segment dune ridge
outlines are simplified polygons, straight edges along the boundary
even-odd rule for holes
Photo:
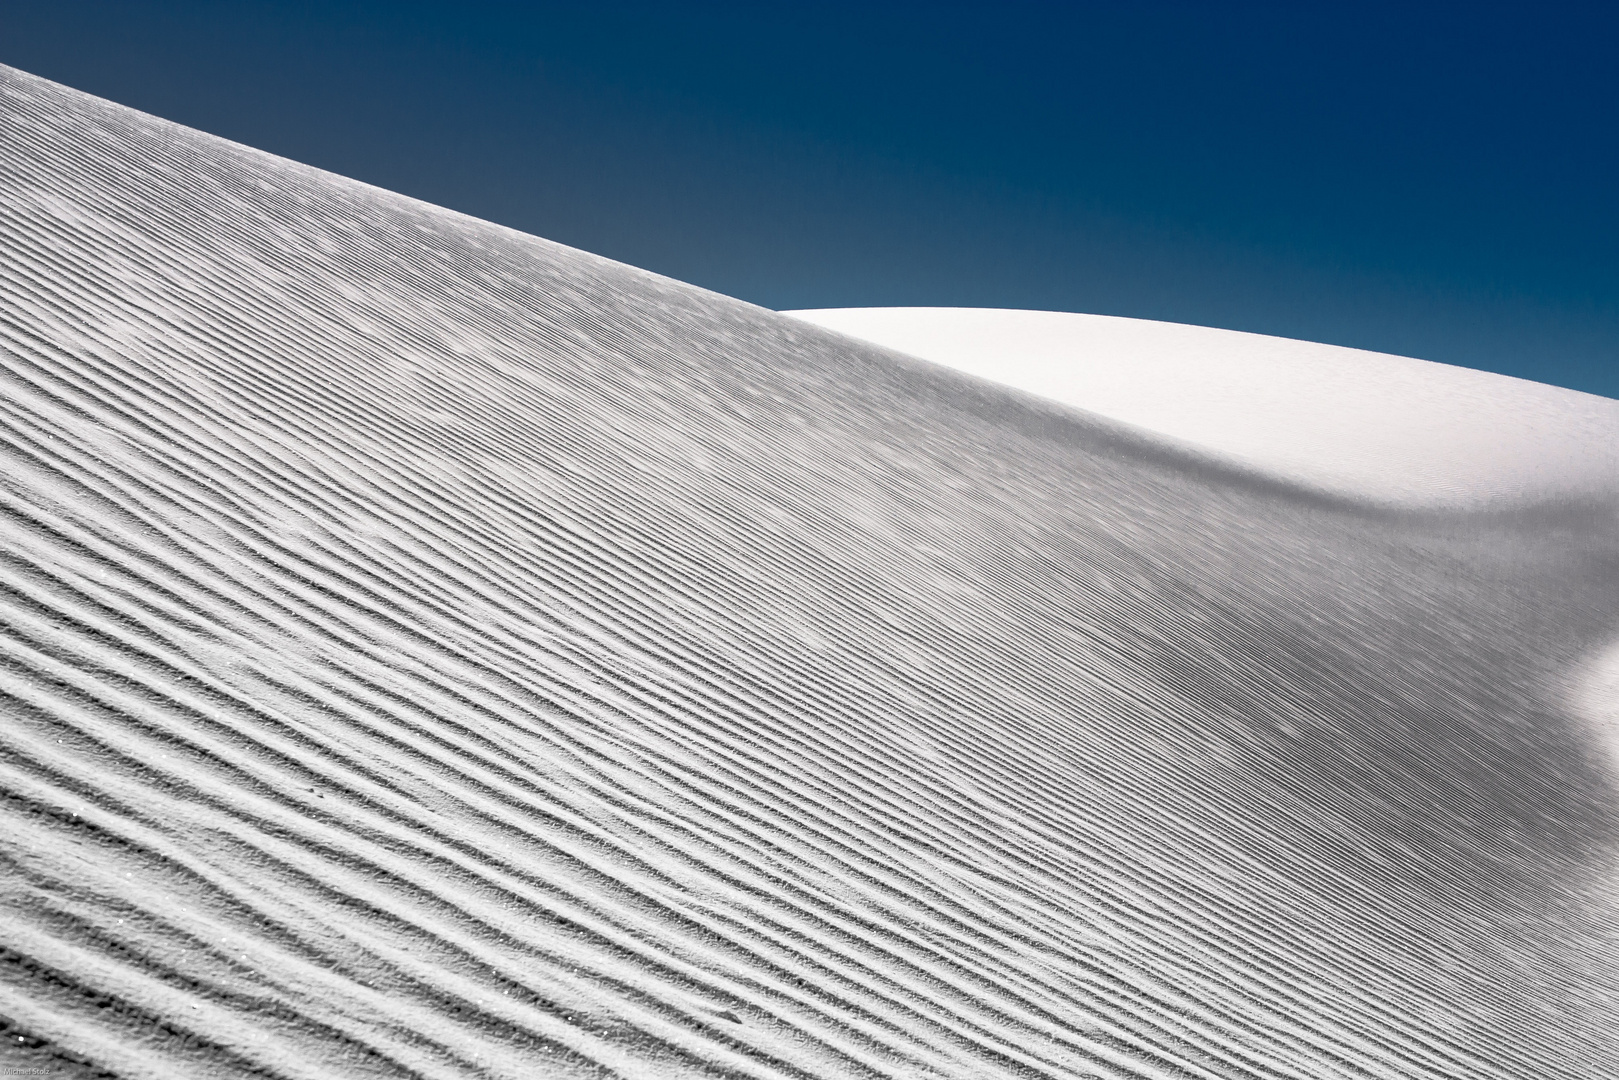
[[[1577,1078],[1619,1074],[1619,930],[1611,903],[1619,810],[1601,749],[1566,700],[1571,666],[1619,634],[1619,541],[1585,519],[1447,516],[1408,522],[1203,473],[1119,443],[1104,428],[746,304],[269,156],[0,67],[0,786],[5,826],[0,1002],[6,1060],[84,1076],[1366,1077]]]

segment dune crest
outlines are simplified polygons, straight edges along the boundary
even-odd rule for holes
[[[1460,508],[1578,500],[1619,501],[1619,401],[1489,373],[1397,356],[1241,332],[1110,316],[994,309],[938,308],[869,308],[792,311],[784,314],[1140,428],[1200,451],[1337,494],[1399,506]]]

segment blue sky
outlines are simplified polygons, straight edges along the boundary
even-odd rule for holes
[[[192,126],[774,308],[918,304],[1044,308],[1157,318],[1317,340],[1475,366],[1619,398],[1619,6],[1375,4],[740,4],[352,3],[0,0],[0,61]]]

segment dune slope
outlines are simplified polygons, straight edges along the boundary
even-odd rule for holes
[[[1518,513],[1401,515],[1210,467],[1088,419],[742,303],[205,136],[0,68],[0,882],[0,1060],[66,1075],[152,1077],[1588,1077],[1619,1074],[1615,774],[1573,706],[1571,680],[1619,636],[1619,547],[1608,503]]]

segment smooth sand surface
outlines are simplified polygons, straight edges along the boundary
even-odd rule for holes
[[[1401,506],[1479,507],[1619,497],[1619,401],[1490,373],[1403,357],[1235,331],[1107,316],[1040,311],[950,308],[862,308],[787,312],[796,318],[1140,428],[1178,444],[1257,470],[1346,496]]]

